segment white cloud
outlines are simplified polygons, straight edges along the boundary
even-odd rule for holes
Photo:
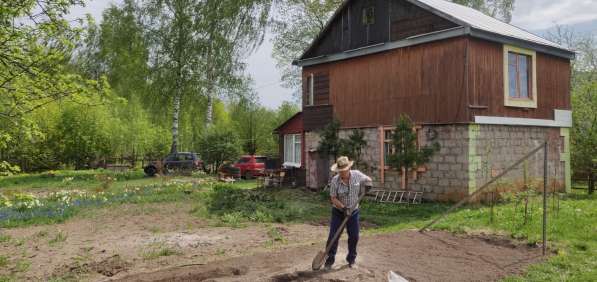
[[[597,1],[593,0],[516,0],[513,16],[512,24],[526,29],[535,30],[548,28],[557,24],[570,25],[597,19]]]

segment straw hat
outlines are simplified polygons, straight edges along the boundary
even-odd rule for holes
[[[349,170],[353,164],[353,161],[349,160],[348,157],[344,156],[342,156],[337,159],[336,163],[332,165],[330,169],[331,169],[332,172],[337,172]]]

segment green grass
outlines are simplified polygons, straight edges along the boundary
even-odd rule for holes
[[[158,243],[159,244],[154,244],[148,247],[148,248],[149,249],[142,253],[142,255],[143,259],[147,260],[151,260],[166,256],[170,256],[179,255],[183,253],[181,251],[171,247],[163,245]]]
[[[327,195],[308,192],[298,189],[256,189],[256,181],[239,181],[232,184],[214,184],[210,182],[190,186],[183,183],[197,183],[202,177],[179,176],[175,177],[145,178],[138,171],[124,177],[104,171],[83,171],[79,172],[61,171],[49,176],[45,174],[15,176],[0,178],[0,192],[11,190],[19,191],[75,189],[86,190],[102,189],[102,178],[96,175],[103,173],[117,179],[109,184],[108,190],[120,195],[136,187],[147,186],[162,188],[106,203],[100,206],[116,209],[123,204],[134,204],[151,207],[151,203],[168,202],[185,202],[194,204],[192,212],[195,216],[212,220],[215,224],[241,228],[253,222],[266,223],[300,223],[325,222],[329,218],[330,208]],[[554,254],[546,262],[531,266],[523,276],[506,278],[507,281],[596,281],[597,275],[597,219],[596,196],[573,194],[564,197],[559,203],[559,211],[555,212],[551,197],[549,202],[548,235],[549,245]],[[529,216],[525,225],[522,203],[511,202],[495,205],[493,216],[494,220],[490,221],[490,207],[475,205],[464,206],[451,214],[432,228],[457,232],[467,232],[477,230],[505,234],[533,243],[541,241],[541,197],[533,197],[530,203]],[[410,205],[382,204],[365,202],[361,206],[361,220],[373,227],[365,229],[365,233],[375,233],[394,232],[406,229],[419,228],[449,208],[449,204],[432,204]],[[58,217],[39,217],[26,221],[0,222],[0,227],[10,227],[61,222],[77,214],[92,216],[96,207],[73,207]],[[178,254],[177,250],[162,246],[149,249],[143,256],[149,259]],[[283,234],[278,230],[270,229],[268,233],[271,244],[284,242]],[[55,243],[64,242],[67,237],[63,234],[50,239]],[[166,186],[173,181],[184,184],[177,186]],[[10,238],[0,237],[0,242],[9,242]],[[47,237],[47,233],[40,233],[38,238]],[[575,190],[576,194],[586,192],[582,190]],[[64,181],[69,176],[74,179]]]
[[[21,174],[10,176],[0,177],[0,191],[5,190],[16,190],[55,189],[92,189],[101,186],[103,180],[97,176],[106,175],[116,178],[116,182],[120,181],[141,180],[150,178],[145,178],[142,170],[133,170],[126,172],[117,172],[101,169],[96,170],[87,170],[75,171],[71,170],[51,171],[42,173],[28,174]]]

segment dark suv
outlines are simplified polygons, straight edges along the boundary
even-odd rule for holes
[[[200,170],[204,169],[203,163],[198,157],[195,153],[185,152],[180,152],[178,153],[170,154],[161,161],[153,162],[145,167],[144,170],[145,174],[149,176],[153,176],[160,172],[166,173],[170,173],[176,171],[189,171]]]

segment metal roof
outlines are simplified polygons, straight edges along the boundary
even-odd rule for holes
[[[521,46],[554,55],[570,59],[574,59],[575,52],[558,44],[527,31],[494,18],[474,9],[465,6],[442,0],[404,0],[408,2],[455,23],[460,25],[465,28],[463,35],[467,35],[492,41]],[[313,58],[305,58],[306,54],[313,49],[328,31],[333,20],[339,15],[341,10],[353,0],[345,0],[335,12],[320,33],[300,57],[300,58],[292,63],[301,66],[310,65],[357,56],[356,54],[348,55],[340,53],[333,55],[326,55]],[[408,38],[394,44],[389,42],[377,44],[373,46],[366,46],[358,49],[371,49],[364,51],[362,55],[379,52],[379,44],[387,45],[384,49],[390,49],[403,47],[412,45],[413,41]],[[447,38],[442,32],[453,33],[452,28],[444,31],[438,31],[436,35],[430,37],[425,40],[426,42]],[[355,51],[353,50],[348,50],[343,53]],[[339,57],[333,59],[329,56]]]
[[[429,8],[434,9],[438,12],[443,13],[450,19],[455,20],[458,24],[467,25],[474,28],[506,36],[520,39],[543,45],[565,50],[570,51],[566,48],[558,44],[536,35],[532,33],[512,25],[501,21],[472,8],[465,6],[442,0],[406,0],[412,3],[423,8],[426,4]],[[424,5],[417,5],[419,3]]]

